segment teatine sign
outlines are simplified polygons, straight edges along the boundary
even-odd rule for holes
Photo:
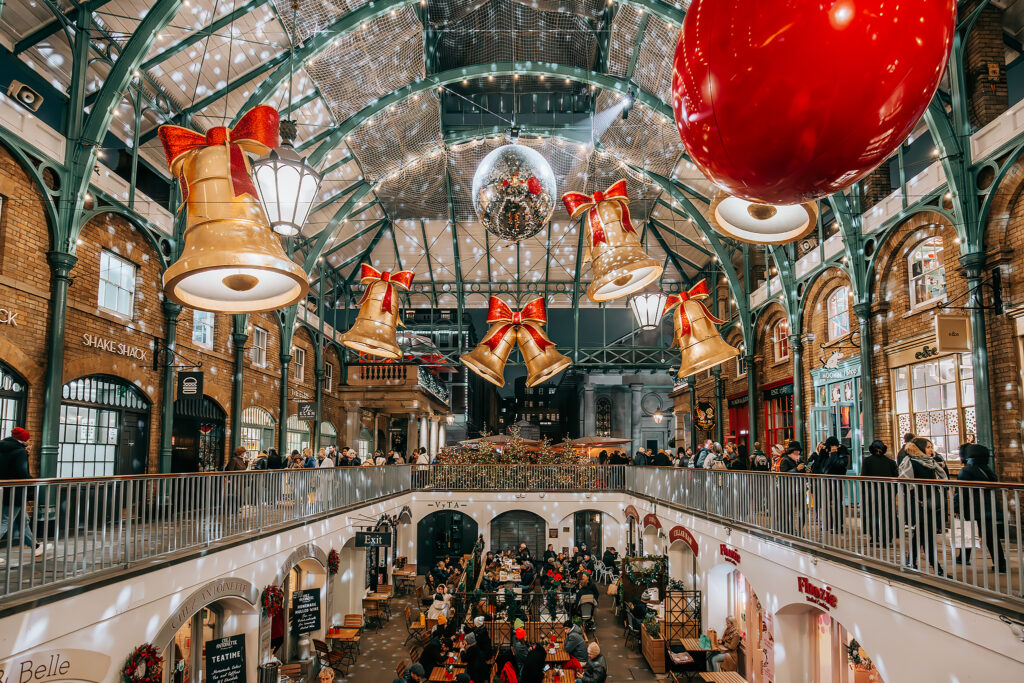
[[[827,586],[823,587],[819,587],[813,584],[805,577],[798,577],[798,591],[805,595],[806,600],[821,607],[826,610],[836,609],[837,605],[837,596],[833,594]]]

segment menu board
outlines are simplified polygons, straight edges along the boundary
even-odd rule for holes
[[[296,633],[301,634],[318,631],[321,627],[320,590],[316,589],[297,590],[293,595],[291,624]]]
[[[206,671],[206,680],[210,683],[243,683],[246,679],[245,648],[245,634],[240,634],[215,640],[207,641],[204,647]]]

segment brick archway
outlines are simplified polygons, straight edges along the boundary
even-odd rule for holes
[[[64,385],[74,380],[94,375],[106,375],[114,377],[132,385],[142,393],[151,406],[156,403],[160,388],[156,386],[147,386],[140,380],[133,379],[130,375],[135,374],[136,366],[134,362],[127,359],[120,360],[116,357],[107,358],[103,357],[94,357],[77,361],[70,366],[65,363],[63,381]]]
[[[23,377],[30,387],[39,386],[44,377],[44,367],[34,361],[18,347],[4,337],[0,337],[0,359]]]

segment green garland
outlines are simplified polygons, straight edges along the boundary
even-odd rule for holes
[[[659,579],[667,573],[668,567],[667,557],[654,555],[631,558],[627,558],[624,571],[626,576],[634,585],[642,587],[649,587],[658,583]],[[634,567],[634,562],[638,564],[642,562],[647,563],[654,563],[646,569],[638,569]]]
[[[861,647],[856,639],[851,639],[846,648],[849,661],[856,666],[863,666],[870,670],[872,663],[870,659],[861,655],[860,653]]]

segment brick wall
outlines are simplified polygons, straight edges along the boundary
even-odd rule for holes
[[[972,125],[980,129],[1008,108],[1008,95],[1002,20],[1002,10],[990,3],[982,11],[967,39],[966,46],[965,72],[970,103],[969,111]],[[961,7],[960,18],[967,17],[977,4],[977,0]]]

